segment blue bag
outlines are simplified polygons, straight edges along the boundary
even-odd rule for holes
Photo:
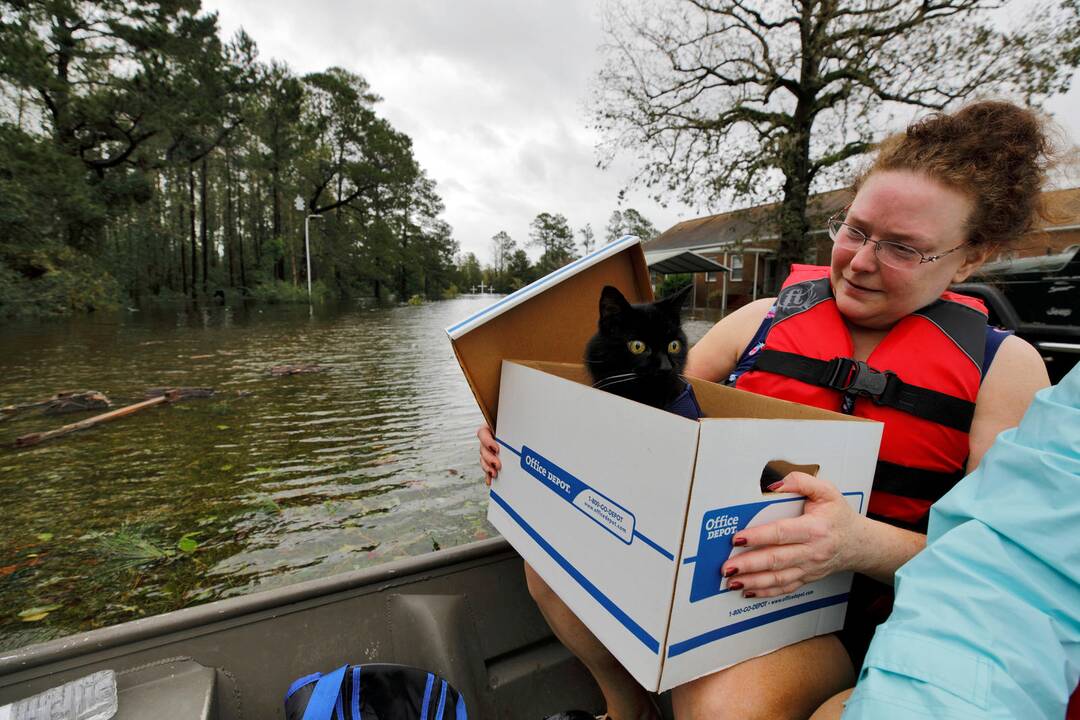
[[[409,666],[393,664],[367,664],[363,665],[344,665],[325,675],[317,673],[300,678],[291,685],[285,696],[285,717],[291,720],[468,720],[462,695],[444,679],[436,674]]]

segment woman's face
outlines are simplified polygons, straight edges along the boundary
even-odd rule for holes
[[[862,231],[873,240],[887,240],[909,245],[927,257],[942,254],[967,241],[967,222],[973,210],[973,202],[964,194],[925,176],[907,171],[876,171],[868,177],[858,192],[847,214],[845,223]],[[938,298],[951,283],[962,281],[983,262],[986,253],[965,247],[935,261],[921,264],[911,269],[896,269],[878,261],[874,243],[867,242],[858,252],[833,246],[830,275],[838,310],[850,324],[870,329],[886,329],[911,313]]]

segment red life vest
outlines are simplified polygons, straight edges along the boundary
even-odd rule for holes
[[[736,388],[883,422],[885,425],[868,513],[890,523],[924,531],[930,505],[948,491],[962,477],[969,452],[968,433],[981,380],[987,321],[985,306],[978,300],[950,292],[898,322],[863,363],[855,360],[851,335],[838,309],[829,283],[829,268],[795,264],[776,301],[776,313],[753,366],[736,380]]]

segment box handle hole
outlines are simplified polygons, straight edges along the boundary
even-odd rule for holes
[[[774,459],[765,464],[760,477],[760,488],[763,493],[768,493],[768,486],[783,479],[788,473],[796,471],[805,473],[816,477],[820,469],[820,465],[814,464],[797,464],[781,459]]]

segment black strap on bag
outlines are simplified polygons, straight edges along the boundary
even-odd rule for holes
[[[366,664],[362,665],[344,665],[325,675],[317,673],[300,678],[291,685],[285,696],[285,715],[287,720],[468,720],[463,697],[452,685],[438,675],[418,668],[394,664]]]
[[[963,432],[969,432],[975,408],[973,402],[904,382],[893,372],[876,370],[863,361],[839,356],[827,361],[771,349],[763,349],[757,356],[753,369],[769,372],[852,395],[869,398],[876,404],[893,408],[920,418]]]

